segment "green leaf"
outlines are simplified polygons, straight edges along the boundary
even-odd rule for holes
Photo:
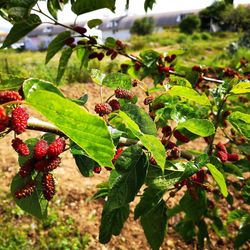
[[[54,93],[42,90],[38,90],[29,95],[27,102],[40,113],[46,117],[50,121],[57,126],[59,130],[66,134],[69,138],[82,148],[87,154],[101,166],[113,167],[112,160],[114,153],[114,146],[106,124],[100,117],[89,113],[78,105]]]
[[[116,117],[120,118],[118,123],[121,123],[125,125],[142,143],[152,154],[154,158],[163,171],[165,167],[166,156],[165,155],[165,149],[162,144],[158,138],[152,135],[144,134],[141,132],[139,127],[127,114],[120,110],[119,112],[114,114],[115,118],[115,119],[111,119],[110,123],[115,125],[115,122]]]
[[[80,172],[83,176],[88,177],[93,176],[93,168],[98,165],[97,164],[95,161],[88,157],[84,155],[73,155],[74,158],[77,166]]]
[[[82,46],[78,45],[76,48],[77,57],[80,61],[81,63],[80,68],[81,70],[83,66],[86,69],[88,67],[89,59],[90,51],[86,48]]]
[[[245,94],[250,93],[250,82],[241,82],[237,84],[231,89],[232,90],[228,93],[230,94],[234,94],[236,95],[241,94]]]
[[[164,238],[167,228],[167,209],[166,205],[164,201],[162,201],[158,204],[152,209],[147,213],[141,217],[141,224],[148,242],[153,250],[158,250],[163,242]]]
[[[156,0],[145,0],[144,5],[144,10],[147,12],[148,9],[151,9],[152,11],[153,6],[156,2]]]
[[[103,81],[106,76],[106,74],[104,74],[98,69],[91,69],[90,73],[92,80],[96,83],[100,85],[102,85]]]
[[[186,87],[191,88],[192,88],[192,86],[190,82],[185,78],[173,75],[170,75],[169,79],[169,83],[172,85],[177,85]]]
[[[244,225],[241,229],[240,227],[238,234],[235,239],[234,242],[234,247],[237,249],[241,246],[246,242],[250,240],[250,233],[249,235],[250,229],[250,224],[248,224]]]
[[[209,120],[203,119],[190,119],[186,121],[182,123],[181,123],[177,126],[177,130],[183,128],[184,128],[193,133],[200,136],[205,137],[212,135],[215,133],[215,129],[213,123],[212,124]]]
[[[186,213],[187,219],[189,219],[195,222],[197,222],[201,219],[205,212],[207,208],[207,200],[206,196],[205,191],[200,188],[198,188],[195,190],[197,198],[195,199],[191,196],[190,191],[187,191],[180,201],[180,203],[179,203],[182,208],[182,210]]]
[[[115,39],[112,37],[107,37],[105,41],[105,46],[110,47],[108,48],[112,48],[116,47],[116,39]]]
[[[140,53],[140,57],[141,57],[143,62],[146,66],[150,68],[151,67],[155,65],[158,60],[160,56],[161,55],[157,52],[153,50],[147,50],[145,51],[144,51]]]
[[[53,58],[58,51],[62,49],[65,44],[65,40],[71,36],[70,31],[64,31],[55,37],[51,42],[48,47],[45,63],[46,64]]]
[[[131,146],[123,152],[117,161],[115,165],[117,172],[121,174],[121,176],[117,178],[109,194],[108,199],[107,207],[111,210],[121,207],[130,202],[134,200],[135,196],[139,191],[144,182],[147,171],[148,166],[148,162],[147,158],[145,154],[139,146]]]
[[[250,205],[250,181],[249,179],[246,183],[246,184],[242,189],[241,194],[246,204]]]
[[[228,117],[229,122],[233,125],[233,127],[239,131],[239,133],[240,133],[246,137],[246,138],[250,139],[250,115],[237,111],[235,112],[234,112],[229,116]]]
[[[211,106],[211,104],[208,98],[205,94],[201,95],[199,93],[192,89],[187,87],[179,86],[174,86],[167,92],[169,95],[178,96],[182,98],[184,98],[190,101],[192,101],[198,104],[205,106]]]
[[[127,203],[126,205],[110,211],[105,204],[102,214],[101,223],[99,234],[99,239],[100,243],[105,244],[109,242],[113,234],[114,235],[119,235],[122,229],[124,223],[127,219],[129,215],[129,206]]]
[[[89,28],[93,28],[102,24],[102,20],[100,19],[91,19],[93,20],[89,20],[87,23],[87,24]]]
[[[72,3],[72,10],[75,14],[80,15],[89,12],[104,8],[107,8],[114,12],[115,8],[115,0],[83,0],[85,1],[79,0],[77,0]]]
[[[196,233],[195,232],[195,225],[193,221],[191,220],[183,219],[185,220],[181,220],[176,226],[176,231],[180,234],[184,241],[189,242],[194,238]]]
[[[143,195],[140,200],[140,201],[137,205],[134,212],[134,218],[135,220],[142,216],[155,207],[160,202],[165,191],[163,188],[163,190],[160,188],[150,187],[146,189],[145,188]]]
[[[24,82],[25,78],[20,78],[13,75],[9,75],[0,73],[0,90],[15,90],[19,89],[19,88],[22,84]]]
[[[228,193],[226,183],[224,177],[220,171],[213,165],[209,163],[206,165],[212,175],[214,179],[218,185],[223,196],[226,197],[227,197]]]
[[[249,216],[248,212],[247,212],[244,210],[238,209],[234,209],[236,210],[230,211],[230,212],[227,216],[227,224],[229,224],[237,220],[240,221],[242,221],[243,218]]]
[[[56,87],[51,83],[47,81],[42,80],[34,78],[31,78],[24,81],[23,86],[23,90],[25,97],[25,98],[29,98],[30,95],[34,92],[40,90],[44,90],[52,92],[57,94],[61,96],[62,97],[64,97],[63,93]]]
[[[103,85],[113,89],[119,88],[126,89],[131,89],[132,87],[131,79],[130,76],[127,75],[122,73],[110,73],[112,74],[108,74],[103,80],[102,83]]]
[[[69,48],[65,48],[62,52],[62,55],[61,55],[58,68],[57,72],[57,76],[56,80],[57,84],[59,84],[63,75],[65,71],[69,60],[71,56],[73,51],[72,48],[68,47]]]
[[[3,43],[1,49],[5,48],[13,44],[22,38],[30,32],[37,27],[42,23],[40,17],[34,14],[31,14],[31,15],[24,19],[14,24]]]
[[[41,177],[36,179],[36,189],[34,193],[30,196],[20,199],[15,199],[17,205],[23,210],[33,215],[39,219],[45,219],[47,216],[47,210],[48,204],[47,200],[44,199],[42,191],[41,181]],[[27,178],[23,178],[18,175],[16,175],[13,179],[11,185],[11,192],[13,196],[15,196],[15,192],[27,184]]]
[[[140,129],[142,133],[154,135],[156,136],[157,135],[157,131],[156,126],[151,117],[141,108],[134,104],[127,104],[123,106],[122,106],[121,110],[125,112],[130,118],[136,122]]]

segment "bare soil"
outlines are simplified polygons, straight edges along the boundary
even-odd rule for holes
[[[132,203],[130,216],[124,227],[120,236],[114,237],[108,244],[103,245],[98,242],[98,234],[102,209],[103,201],[94,201],[88,202],[87,199],[93,195],[97,190],[96,185],[107,179],[108,175],[107,171],[93,177],[87,178],[83,177],[78,170],[69,152],[62,154],[62,166],[54,171],[57,183],[57,194],[52,202],[59,203],[63,200],[64,204],[60,212],[60,216],[64,216],[69,215],[76,219],[77,225],[83,233],[88,233],[91,237],[88,250],[104,250],[108,249],[117,250],[145,250],[150,249],[147,243],[139,222],[133,220],[133,209],[138,202],[138,198]],[[1,181],[0,188],[4,191],[9,192],[9,188],[12,178],[18,170],[17,155],[11,148],[11,142],[13,134],[10,134],[2,139],[0,145],[0,173]],[[100,90],[99,86],[90,83],[88,84],[78,84],[65,86],[61,89],[66,95],[73,98],[78,98],[87,92],[89,95],[89,100],[86,107],[93,112],[95,103],[100,102]],[[162,247],[163,250],[174,249],[195,249],[193,243],[187,244],[183,242],[174,230],[174,226],[178,223],[178,218],[169,220],[168,232]],[[211,235],[211,249],[233,249],[232,245],[232,241],[224,238],[219,239],[213,232]],[[19,137],[26,139],[41,136],[40,132],[29,131]],[[181,194],[175,198],[170,200],[168,205],[172,206],[177,203]],[[103,89],[103,98],[104,100],[111,94],[110,90]],[[191,145],[198,149],[204,146],[200,140]],[[226,203],[222,202],[221,207],[222,215],[226,208]],[[141,90],[136,90],[139,95],[143,94]],[[235,230],[236,228],[231,228]]]

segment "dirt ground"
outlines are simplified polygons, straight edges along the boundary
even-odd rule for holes
[[[82,232],[90,234],[91,238],[88,248],[90,250],[104,250],[108,249],[113,250],[145,250],[150,249],[144,236],[143,231],[138,221],[134,222],[133,217],[133,209],[138,201],[137,199],[131,204],[131,213],[129,219],[125,224],[124,228],[120,236],[113,237],[109,244],[103,245],[98,242],[98,234],[103,201],[95,201],[87,202],[87,198],[93,195],[97,190],[96,185],[107,179],[108,173],[104,171],[100,174],[90,178],[86,178],[81,175],[69,153],[64,153],[61,167],[55,170],[55,175],[57,183],[57,194],[53,202],[59,203],[62,198],[65,204],[60,213],[61,216],[69,215],[75,218]],[[10,146],[13,133],[0,140],[0,167],[3,171],[1,187],[8,192],[11,180],[18,170],[17,155]],[[95,103],[100,101],[99,86],[92,84],[78,84],[74,85],[69,85],[62,88],[65,95],[76,98],[88,92],[90,101],[87,104],[88,110],[93,111]],[[174,227],[179,219],[169,220],[168,228],[168,232],[162,247],[163,250],[174,249],[195,249],[192,244],[186,245],[174,231]],[[220,239],[214,234],[211,235],[212,245],[211,249],[232,249],[232,241],[224,239]],[[20,137],[24,139],[39,136],[39,132],[29,131]],[[109,96],[110,91],[103,89],[103,97],[104,101]],[[176,203],[179,198],[177,196],[176,200],[170,200],[170,203]],[[199,143],[194,145],[199,148]],[[137,90],[141,95],[141,90]],[[222,208],[227,204],[222,204]]]

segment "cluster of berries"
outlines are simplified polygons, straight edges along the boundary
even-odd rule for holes
[[[112,163],[115,163],[118,159],[123,151],[123,150],[122,148],[118,148],[116,151],[116,152],[112,160]],[[102,170],[103,169],[99,166],[95,166],[93,169],[93,172],[97,174],[99,174]],[[105,167],[106,170],[111,171],[112,169],[108,167]]]
[[[61,162],[61,158],[58,156],[64,151],[66,143],[64,138],[59,137],[50,144],[46,141],[42,139],[37,142],[32,150],[34,154],[31,154],[29,149],[27,145],[20,139],[16,138],[12,141],[12,145],[15,150],[22,156],[30,156],[28,160],[21,166],[18,173],[20,177],[30,179],[33,172],[42,173],[42,191],[45,198],[49,201],[52,199],[55,193],[55,182],[53,176],[50,172],[57,168]],[[37,182],[31,180],[26,185],[15,192],[15,197],[18,199],[24,198],[33,194],[34,191],[36,190]]]
[[[0,106],[0,132],[2,132],[9,128],[16,132],[16,134],[20,134],[24,132],[26,128],[28,119],[29,119],[29,115],[28,114],[24,108],[20,106],[17,106],[18,102],[22,100],[22,98],[17,91],[3,91],[1,92],[0,93],[0,105],[3,104],[6,106],[11,107],[11,109],[6,109],[2,106]],[[14,103],[16,102],[17,104]]]
[[[113,99],[108,102],[109,103],[97,103],[95,106],[95,112],[101,116],[107,115],[114,111],[119,110],[121,106],[120,105],[119,101],[115,99]],[[119,88],[115,90],[115,97],[121,99],[129,100],[129,101],[133,99],[134,95],[131,91],[125,89],[121,89]]]
[[[239,159],[239,155],[235,153],[229,154],[224,144],[220,142],[217,145],[216,143],[217,154],[218,157],[223,163],[227,161],[232,161],[230,162],[238,161]]]

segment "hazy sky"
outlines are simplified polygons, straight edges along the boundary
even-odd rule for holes
[[[212,0],[157,0],[155,6],[154,4],[153,10],[148,12],[149,14],[152,13],[166,12],[182,10],[187,10],[200,9],[210,5],[214,1]],[[81,15],[77,20],[83,20],[97,18],[101,18],[99,19],[115,16],[110,10],[104,9],[102,10],[96,11],[89,14]],[[130,7],[128,13],[130,15],[137,15],[144,14],[144,9],[143,5],[145,0],[130,0]],[[59,13],[59,21],[65,23],[74,22],[75,16],[70,10],[70,6],[66,6],[64,11]],[[125,14],[124,8],[126,0],[116,0],[116,15],[121,15]],[[11,26],[4,20],[0,18],[0,30],[8,30]],[[250,0],[234,0],[235,4],[246,3],[250,4]],[[40,5],[42,8],[47,4],[41,2]],[[42,18],[43,21],[46,21],[46,19]]]

